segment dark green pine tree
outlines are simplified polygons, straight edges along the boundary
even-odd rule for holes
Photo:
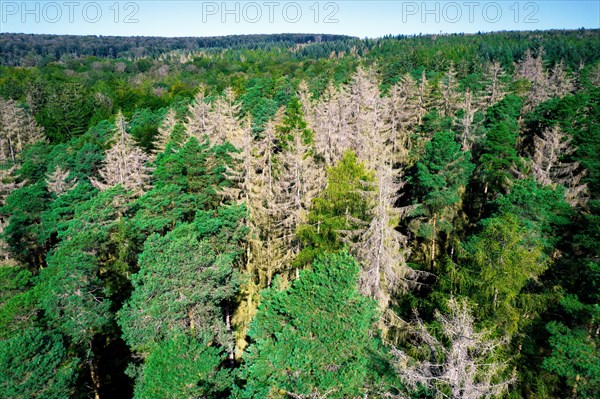
[[[72,387],[77,375],[78,360],[69,357],[61,336],[55,333],[45,333],[39,328],[28,328],[5,340],[0,340],[0,394],[1,398],[20,399],[42,398],[47,399],[67,399],[72,397],[73,391]]]
[[[266,290],[257,315],[250,328],[249,335],[253,343],[248,348],[239,377],[246,384],[234,392],[235,398],[274,398],[295,397],[302,398],[315,397],[342,398],[361,397],[369,392],[369,386],[375,382],[378,342],[374,337],[374,324],[378,318],[374,301],[359,294],[357,290],[359,266],[353,258],[346,253],[321,255],[313,264],[311,269],[304,270],[290,288],[284,291],[272,288]]]
[[[207,397],[218,397],[225,391],[229,389],[232,381],[229,370],[219,367],[223,361],[223,353],[220,348],[197,340],[187,335],[181,334],[158,344],[148,357],[142,373],[136,383],[134,395],[134,399],[183,399]]]
[[[199,211],[193,223],[182,223],[164,236],[153,234],[146,240],[143,251],[139,258],[140,271],[132,277],[134,290],[130,298],[118,314],[118,319],[123,331],[123,337],[131,349],[139,353],[145,361],[136,381],[136,398],[182,398],[221,395],[231,387],[231,376],[221,368],[227,357],[233,359],[234,343],[230,320],[234,301],[239,289],[239,279],[236,263],[246,231],[241,222],[246,213],[243,206],[232,205],[213,211]]]
[[[486,135],[482,145],[482,152],[479,158],[480,166],[479,172],[486,198],[490,196],[494,197],[499,193],[506,192],[510,181],[512,168],[520,166],[521,161],[516,148],[519,131],[518,120],[523,103],[519,97],[510,95],[506,97],[501,101],[487,110],[485,121]]]
[[[449,234],[454,228],[453,222],[458,210],[462,193],[475,166],[470,162],[471,154],[467,151],[461,151],[461,145],[454,140],[454,133],[447,131],[438,133],[425,145],[425,152],[416,165],[416,174],[412,179],[416,189],[418,205],[413,214],[416,218],[411,222],[411,227],[419,237],[424,238],[426,246],[426,258],[429,262],[431,271],[434,270],[440,233]]]

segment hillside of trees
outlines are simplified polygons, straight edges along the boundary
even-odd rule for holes
[[[172,39],[0,35],[0,323],[0,399],[381,398],[598,398],[600,392],[600,29],[358,39],[323,35],[286,35]]]

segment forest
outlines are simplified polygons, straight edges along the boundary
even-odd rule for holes
[[[600,389],[600,30],[402,36],[363,39],[331,35],[264,35],[204,38],[133,38],[0,34],[0,399],[128,399],[271,398],[276,399],[407,398],[598,398]]]

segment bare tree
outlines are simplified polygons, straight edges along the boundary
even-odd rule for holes
[[[405,160],[410,150],[410,132],[419,122],[420,117],[419,110],[418,88],[416,82],[408,72],[400,80],[400,81],[390,88],[389,96],[386,98],[388,103],[386,117],[390,127],[389,142],[393,156],[396,160],[401,161]]]
[[[460,121],[459,124],[462,130],[461,140],[462,146],[462,151],[467,151],[471,150],[474,141],[475,141],[473,129],[474,116],[478,109],[474,106],[471,91],[467,88],[465,95],[464,102],[462,106],[463,116]]]
[[[299,85],[297,94],[301,104],[305,120],[308,126],[314,127],[316,121],[316,117],[315,112],[316,111],[314,101],[309,89],[309,87],[306,81],[302,80]]]
[[[68,178],[71,172],[67,169],[63,169],[60,165],[57,165],[54,172],[47,176],[46,183],[48,191],[60,196],[74,188],[77,184],[77,179],[76,177],[70,180],[70,182]]]
[[[100,190],[105,190],[120,184],[127,190],[131,190],[136,195],[140,195],[146,191],[152,168],[147,165],[150,157],[134,144],[133,140],[126,130],[126,122],[120,110],[115,121],[116,126],[113,146],[107,151],[103,165],[99,172],[101,180],[90,178],[91,183]]]
[[[503,99],[506,93],[503,80],[506,75],[501,65],[497,60],[487,65],[485,77],[484,79],[486,86],[485,92],[478,104],[486,108],[495,104]]]
[[[568,94],[575,90],[575,84],[573,79],[569,77],[564,67],[564,63],[561,59],[552,69],[548,81],[548,89],[550,97],[563,97]]]
[[[415,359],[397,348],[392,351],[395,358],[395,368],[409,388],[414,388],[421,385],[433,390],[438,398],[467,399],[487,398],[501,395],[515,380],[514,376],[506,377],[507,363],[497,360],[499,350],[504,345],[504,341],[492,339],[490,331],[475,331],[474,320],[465,301],[449,300],[450,315],[443,315],[437,310],[434,317],[440,323],[445,340],[440,340],[429,332],[422,321],[418,319],[414,331],[414,343],[425,355],[425,359]]]
[[[280,168],[276,182],[275,191],[276,198],[274,212],[275,219],[280,220],[285,230],[284,239],[291,250],[291,256],[295,257],[300,250],[300,244],[295,236],[298,227],[307,222],[308,212],[313,199],[318,195],[325,185],[325,169],[314,160],[310,146],[304,141],[303,132],[296,129],[291,132],[293,139],[284,150],[279,157]]]
[[[4,162],[10,159],[14,164],[18,155],[24,148],[27,144],[32,144],[45,140],[42,127],[38,126],[33,117],[22,108],[18,106],[14,100],[5,100],[0,97],[0,162]]]
[[[189,114],[186,119],[184,126],[189,137],[195,137],[202,142],[204,135],[209,134],[209,118],[210,106],[206,100],[206,86],[202,84],[199,87],[198,92],[194,98],[194,103],[188,106],[188,112]]]
[[[459,86],[456,71],[453,64],[451,64],[448,70],[440,81],[439,90],[442,97],[442,108],[444,116],[453,116],[458,106],[460,95],[458,90]]]
[[[389,136],[390,126],[386,118],[388,102],[382,98],[377,77],[374,68],[366,70],[359,67],[351,82],[349,89],[349,104],[350,108],[349,125],[350,137],[348,137],[351,148],[366,165],[369,169],[375,169],[381,162],[381,155],[385,150],[386,142]]]
[[[418,86],[417,99],[418,97],[418,124],[421,124],[423,118],[428,111],[431,100],[431,89],[429,85],[428,81],[426,77],[426,72],[427,71],[423,70],[421,76]]]
[[[156,154],[164,152],[167,146],[170,141],[173,130],[177,122],[176,118],[176,114],[175,110],[171,108],[165,116],[158,129],[158,135],[154,144],[154,148],[153,153]]]
[[[535,58],[529,48],[525,53],[523,59],[517,63],[515,70],[516,77],[528,80],[531,84],[531,87],[527,94],[527,98],[524,105],[524,110],[530,110],[549,98],[549,90],[548,75],[543,65],[544,48],[540,48]]]
[[[209,139],[212,144],[220,144],[227,141],[239,148],[242,144],[245,133],[239,121],[240,104],[236,102],[236,98],[235,94],[231,88],[227,88],[212,104],[208,117],[208,131]]]
[[[331,81],[315,108],[314,119],[314,125],[311,126],[311,118],[307,120],[308,125],[314,130],[315,134],[314,139],[317,153],[323,157],[327,166],[331,166],[341,159],[343,153],[350,148],[350,135],[349,123],[350,113],[349,100],[346,89],[342,87],[337,91]]]
[[[362,293],[377,300],[382,309],[386,309],[389,305],[391,295],[402,289],[406,289],[414,285],[417,274],[406,263],[409,253],[407,237],[394,228],[407,210],[394,207],[403,183],[398,183],[397,175],[390,164],[386,163],[376,172],[377,190],[373,199],[372,220],[361,233],[353,249],[362,268],[359,283],[359,288]]]
[[[532,156],[531,165],[533,175],[538,183],[545,185],[554,185],[559,184],[565,186],[565,198],[570,205],[574,206],[585,202],[587,191],[587,185],[581,183],[581,179],[585,176],[585,170],[582,170],[578,162],[562,162],[563,158],[574,153],[577,150],[571,146],[571,138],[567,138],[558,125],[545,131],[541,136],[534,136],[534,151]]]

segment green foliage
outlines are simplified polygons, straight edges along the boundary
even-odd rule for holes
[[[106,299],[103,285],[98,276],[99,271],[98,258],[91,252],[97,243],[91,235],[82,235],[64,243],[48,257],[48,265],[40,274],[40,282],[36,288],[39,305],[53,326],[78,344],[90,343],[94,335],[104,330],[111,319],[110,306],[110,301]]]
[[[30,271],[18,265],[2,265],[0,268],[0,340],[7,339],[20,333],[27,328],[36,318],[37,309],[35,308],[36,300],[31,287],[33,277]]]
[[[336,251],[344,246],[342,234],[345,231],[351,231],[357,229],[360,225],[360,221],[367,221],[369,216],[369,205],[365,197],[362,193],[373,190],[373,184],[374,176],[358,159],[354,153],[349,151],[342,158],[336,166],[328,169],[328,182],[327,187],[320,196],[314,199],[309,215],[307,225],[300,227],[299,236],[305,245],[298,257],[298,263],[310,263],[315,256],[322,253]]]
[[[2,397],[14,399],[46,398],[51,399],[66,399],[72,397],[72,385],[77,375],[77,360],[69,359],[61,337],[57,334],[48,334],[36,328],[29,328],[22,331],[8,340],[0,340],[0,390]]]
[[[221,245],[211,244],[210,237],[199,240],[205,233],[192,224],[181,224],[163,237],[154,234],[147,239],[139,259],[140,271],[131,278],[134,289],[132,296],[119,313],[119,324],[123,327],[124,338],[133,349],[145,353],[151,352],[156,344],[182,333],[187,333],[195,337],[207,336],[225,346],[229,340],[224,322],[222,305],[233,299],[238,289],[238,276],[233,264],[237,254],[226,242],[217,242]],[[225,240],[231,239],[230,245],[235,245],[236,237],[217,237]],[[204,222],[222,224],[222,221],[209,219]]]
[[[375,302],[360,295],[357,291],[359,267],[355,260],[345,253],[324,255],[316,259],[311,270],[305,270],[288,290],[282,291],[272,288],[265,291],[258,312],[250,328],[249,335],[253,342],[244,357],[245,362],[239,377],[245,381],[245,387],[235,392],[235,397],[252,398],[285,397],[287,392],[303,396],[313,393],[326,394],[331,398],[357,397],[367,393],[368,386],[374,382],[373,365],[377,357],[377,340],[372,337],[374,324],[377,318]]]
[[[426,145],[424,154],[416,164],[415,186],[424,206],[433,214],[441,211],[445,208],[457,204],[460,200],[460,189],[466,185],[474,167],[470,162],[470,153],[461,151],[460,145],[454,141],[454,133],[448,131],[437,133]]]
[[[416,164],[416,174],[412,180],[415,188],[415,198],[417,206],[412,215],[416,218],[412,221],[411,226],[416,235],[425,239],[429,246],[429,253],[425,256],[429,261],[433,272],[436,258],[436,253],[440,232],[448,234],[454,229],[453,221],[456,215],[462,193],[475,166],[470,161],[470,153],[461,151],[460,145],[454,141],[454,134],[450,131],[436,133],[425,147],[425,152]]]
[[[572,329],[559,322],[553,321],[547,325],[547,329],[550,334],[549,342],[553,353],[543,361],[542,367],[547,371],[555,374],[563,379],[577,397],[588,398],[598,397],[600,393],[600,357],[598,349],[600,342],[595,334],[583,328],[576,328]]]
[[[143,371],[136,384],[134,395],[134,399],[182,399],[206,397],[217,397],[230,388],[232,381],[230,371],[218,368],[224,360],[224,355],[222,351],[215,347],[184,335],[178,335],[166,341],[159,343],[147,359]]]
[[[548,260],[543,252],[543,246],[536,232],[525,228],[513,214],[503,214],[480,222],[482,229],[480,233],[471,237],[465,244],[462,265],[459,272],[465,281],[460,291],[469,296],[477,303],[476,313],[478,317],[500,330],[503,334],[514,335],[539,311],[542,298],[535,294],[527,291],[527,285],[536,280],[548,266]]]
[[[500,193],[507,189],[509,181],[511,180],[511,169],[515,166],[519,166],[521,162],[516,149],[516,141],[518,136],[519,128],[517,120],[523,103],[519,97],[513,96],[507,96],[497,104],[489,108],[486,114],[485,124],[486,130],[486,135],[483,145],[482,153],[479,159],[481,163],[481,169],[480,173],[485,185],[486,189],[494,193]]]
[[[46,249],[45,234],[44,227],[41,223],[41,214],[48,209],[50,196],[41,183],[25,186],[14,191],[6,200],[6,204],[2,209],[2,213],[11,215],[8,219],[8,225],[3,232],[3,236],[17,260],[21,261],[29,266],[33,269],[43,267]]]

